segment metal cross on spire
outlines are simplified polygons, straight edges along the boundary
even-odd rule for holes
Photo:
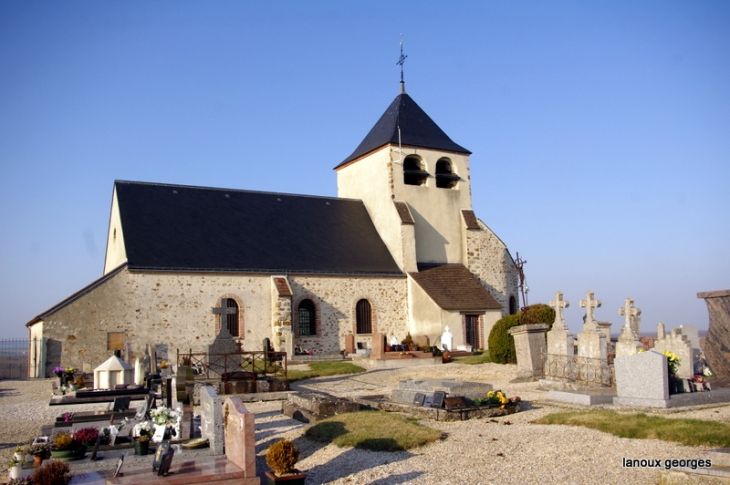
[[[400,79],[401,84],[404,84],[404,72],[403,67],[405,60],[408,56],[403,54],[403,37],[401,33],[400,46],[400,56],[398,62],[395,64],[400,65],[400,73],[401,81]]]

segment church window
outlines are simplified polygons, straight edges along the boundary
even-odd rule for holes
[[[415,156],[407,156],[403,162],[404,184],[409,185],[416,185],[420,186],[425,184],[429,175],[428,172],[424,171],[421,160]]]
[[[514,295],[511,295],[509,299],[509,314],[516,314],[517,312],[517,304],[516,299]]]
[[[439,188],[445,188],[450,189],[455,187],[460,177],[454,173],[452,162],[447,158],[442,158],[437,161],[435,169],[436,173],[436,186]]]
[[[316,335],[316,310],[313,301],[309,299],[306,299],[299,303],[298,310],[298,334],[301,336],[312,336]]]
[[[357,302],[356,309],[356,328],[357,334],[368,334],[372,333],[371,312],[371,306],[368,300],[362,299]]]
[[[235,337],[239,336],[239,311],[237,302],[230,298],[223,298],[221,304],[221,306],[226,309],[226,313],[223,315],[225,318],[225,324],[228,331],[231,335]]]

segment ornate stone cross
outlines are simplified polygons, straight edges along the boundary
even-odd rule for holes
[[[602,304],[600,300],[594,300],[594,291],[586,291],[586,300],[579,300],[580,307],[586,307],[586,324],[590,323],[591,324],[595,325],[594,308],[601,307]]]
[[[563,292],[555,292],[555,300],[550,301],[549,304],[554,309],[556,314],[555,319],[554,325],[558,324],[563,325],[564,323],[563,309],[569,307],[569,301],[563,299]]]
[[[630,329],[635,333],[639,330],[635,327],[638,327],[634,324],[636,317],[641,314],[641,309],[634,307],[634,300],[626,297],[624,307],[619,308],[618,311],[619,315],[625,316],[625,326]]]

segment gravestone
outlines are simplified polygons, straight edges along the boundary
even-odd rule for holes
[[[372,340],[370,359],[380,359],[384,358],[385,350],[385,335],[381,333],[376,332],[372,334],[371,342]]]
[[[666,351],[673,352],[680,360],[680,364],[676,374],[680,379],[691,379],[694,375],[694,355],[691,344],[685,335],[681,334],[681,329],[677,328],[672,330],[669,335],[663,333],[664,326],[661,322],[658,326],[657,338],[654,344],[654,350],[660,353]]]
[[[508,331],[514,338],[517,361],[517,377],[510,382],[524,382],[533,381],[542,376],[542,357],[546,352],[546,341],[545,334],[549,326],[544,323],[521,325],[510,328]]]
[[[355,336],[351,333],[350,333],[345,336],[345,354],[354,354],[356,351],[355,340]]]
[[[577,336],[578,344],[578,356],[586,358],[597,359],[606,359],[608,351],[607,348],[607,341],[605,335],[600,331],[597,323],[594,317],[594,309],[601,306],[601,300],[594,300],[594,292],[586,291],[586,300],[580,300],[580,306],[586,308],[586,315],[582,330]]]
[[[697,297],[705,300],[709,315],[709,327],[702,348],[709,366],[715,376],[712,386],[719,387],[730,386],[730,289],[697,293]]]
[[[625,322],[622,327],[620,336],[616,345],[616,357],[635,354],[641,349],[643,349],[643,346],[639,339],[639,335],[635,329],[638,329],[638,325],[635,321],[636,317],[641,313],[640,309],[634,307],[634,300],[626,297],[624,307],[618,309],[618,314],[625,316]]]
[[[239,398],[229,398],[224,401],[224,415],[225,447],[227,459],[240,468],[245,475],[238,483],[242,485],[259,485],[259,479],[256,474],[256,447],[254,415],[249,412]]]
[[[626,297],[624,307],[618,309],[619,315],[626,317],[625,318],[625,325],[629,326],[632,332],[638,337],[640,334],[640,320],[639,315],[641,315],[641,309],[634,307],[634,300]]]
[[[219,374],[234,372],[240,370],[241,356],[239,352],[239,348],[235,340],[224,325],[220,330],[212,344],[208,346],[208,350],[209,368]]]
[[[428,336],[426,335],[416,335],[413,339],[414,343],[418,348],[414,350],[420,350],[421,347],[430,347],[430,340]]]
[[[569,302],[563,299],[563,292],[556,292],[554,300],[550,301],[550,305],[555,311],[555,318],[552,328],[547,334],[547,353],[556,356],[568,356],[572,357],[574,354],[574,336],[568,329],[564,317],[564,309],[569,307]]]
[[[442,350],[446,350],[453,351],[453,336],[449,330],[449,326],[446,326],[444,331],[441,337],[441,342]]]
[[[208,439],[211,451],[216,455],[223,454],[224,448],[224,435],[222,405],[222,400],[211,386],[204,386],[200,391],[201,436]]]
[[[431,397],[437,391],[442,391],[449,397],[464,397],[468,399],[484,398],[487,393],[493,389],[491,384],[484,383],[459,381],[452,379],[429,379],[423,380],[407,379],[398,383],[398,388],[392,391],[390,397],[391,401],[402,403],[413,403],[415,398],[418,393],[424,394],[427,397]]]
[[[617,396],[614,400],[614,404],[634,406],[666,407],[666,402],[669,398],[667,357],[653,350],[632,355],[617,357],[614,363],[617,389]]]
[[[139,357],[135,357],[134,370],[134,380],[135,384],[139,385],[143,385],[145,382],[145,371],[143,363],[143,359]]]

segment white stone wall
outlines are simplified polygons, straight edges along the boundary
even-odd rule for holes
[[[345,336],[350,333],[354,333],[356,342],[370,343],[370,335],[356,335],[355,322],[355,306],[360,299],[366,298],[371,303],[373,330],[389,336],[394,334],[402,339],[408,331],[408,319],[406,277],[336,277],[289,275],[289,281],[293,292],[292,303],[292,314],[296,320],[298,302],[305,298],[311,299],[315,303],[318,323],[318,336],[296,336],[296,321],[294,326],[295,331],[294,342],[305,349],[311,349],[316,353],[335,353],[345,348]]]
[[[465,264],[470,271],[477,276],[482,284],[502,307],[502,316],[509,314],[509,300],[512,295],[518,303],[518,276],[514,261],[505,244],[479,219],[480,230],[470,230],[464,229],[466,245],[466,259]]]
[[[105,256],[104,271],[104,275],[116,268],[127,260],[125,248],[116,190],[116,187],[113,192],[112,203],[108,231],[107,244]]]

